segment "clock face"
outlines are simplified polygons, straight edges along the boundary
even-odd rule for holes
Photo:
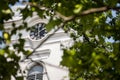
[[[47,33],[45,28],[45,24],[44,23],[41,23],[37,24],[33,27],[32,28],[30,32],[30,38],[34,40],[38,40],[45,36],[46,32]]]

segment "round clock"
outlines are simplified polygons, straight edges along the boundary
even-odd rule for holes
[[[30,38],[34,40],[38,40],[45,36],[46,32],[47,33],[45,28],[45,24],[43,23],[38,23],[40,24],[35,24],[37,25],[33,26],[30,32]]]

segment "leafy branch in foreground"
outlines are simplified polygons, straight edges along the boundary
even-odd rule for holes
[[[72,39],[73,38],[74,42],[73,46],[68,49],[64,49],[64,53],[62,62],[60,63],[64,66],[68,67],[68,68],[70,72],[70,79],[73,80],[82,80],[86,79],[91,80],[118,80],[120,75],[120,68],[119,64],[120,58],[120,28],[120,12],[119,14],[120,8],[120,1],[118,0],[70,0],[72,1],[64,0],[56,0],[58,1],[52,0],[38,0],[40,1],[35,0],[31,0],[28,2],[24,4],[27,4],[25,8],[21,10],[21,12],[23,19],[23,24],[25,20],[28,16],[33,16],[32,13],[35,12],[42,18],[45,18],[49,16],[49,22],[47,26],[48,31],[49,31],[57,25],[59,27],[53,31],[54,32],[50,34],[45,38],[43,40],[44,43],[50,36],[54,34],[56,30],[62,27],[64,29],[69,32],[70,28],[77,32],[75,33],[77,34],[71,34]],[[0,79],[10,79],[11,75],[16,77],[15,75],[17,71],[19,68],[18,61],[19,63],[19,57],[13,53],[15,53],[16,52],[9,49],[9,45],[5,48],[0,50],[0,71]],[[10,4],[14,4],[19,0],[6,1],[8,0],[1,0],[0,3],[1,7],[0,8],[0,30],[5,31],[4,25],[3,24],[5,20],[11,19],[14,14],[11,10],[9,6]],[[23,49],[24,43],[21,42],[24,41],[20,39],[17,44],[16,42],[14,45],[14,49],[24,53],[27,52]],[[13,25],[13,31],[21,30],[21,28],[16,28],[14,24]],[[33,51],[31,54],[34,53],[35,50],[43,44],[41,42]],[[108,43],[105,39],[112,39],[113,41],[114,42],[109,41]],[[10,40],[12,35],[17,34],[15,33],[11,34],[8,36],[11,37],[7,40]],[[28,27],[23,25],[22,29],[27,29]],[[8,58],[12,58],[12,61],[8,61],[7,62]],[[4,73],[3,70],[7,70],[5,71],[10,73]],[[4,39],[0,38],[0,42]],[[5,55],[6,54],[9,56],[5,57]],[[12,67],[6,67],[6,65]],[[27,58],[30,56],[28,54]]]
[[[61,3],[56,4],[58,5],[57,8],[55,7],[56,9],[53,9],[54,15],[53,13],[52,18],[56,16],[63,21],[60,23],[65,23],[64,26],[64,28],[71,28],[77,31],[77,35],[73,34],[71,34],[72,37],[75,41],[74,45],[68,49],[64,49],[64,53],[62,62],[60,63],[64,66],[68,67],[70,72],[70,76],[72,80],[90,79],[95,80],[101,80],[111,79],[111,80],[115,79],[119,79],[120,74],[119,73],[119,66],[115,63],[119,62],[119,40],[117,37],[119,37],[119,32],[118,31],[120,30],[119,25],[119,13],[120,7],[118,6],[113,6],[107,5],[93,7],[81,10],[80,10],[76,13],[71,14],[66,16],[66,14],[59,11],[59,9],[62,10],[59,8],[60,6],[63,10],[64,12],[64,8],[71,8],[68,6],[69,7],[64,7],[62,8],[61,5],[63,4]],[[33,5],[32,3],[32,6],[38,7],[38,8],[43,10],[44,9],[49,11],[52,9],[45,6],[44,7]],[[106,39],[112,37],[114,41],[115,39],[114,43],[108,42],[106,42]],[[116,13],[116,18],[112,17],[115,15],[112,15],[112,11],[115,11]],[[75,6],[81,7],[81,5],[77,4]],[[80,36],[82,36],[82,40],[78,38],[80,38]],[[118,36],[113,35],[115,34],[118,35]],[[42,45],[40,44],[38,47],[39,47]],[[84,6],[82,7],[86,7],[88,6]],[[68,29],[67,29],[68,31],[70,30]],[[63,2],[64,5],[64,0]],[[108,20],[109,18],[109,22]]]

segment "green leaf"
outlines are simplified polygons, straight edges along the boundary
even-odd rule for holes
[[[60,19],[56,19],[56,20],[51,19],[47,25],[46,24],[46,28],[47,32],[48,32],[56,26],[58,26],[61,22],[61,20]]]
[[[80,13],[81,9],[82,11],[83,5],[81,4],[76,4],[75,7],[76,8],[72,11],[76,14]]]
[[[4,55],[5,51],[2,49],[0,49],[0,55]]]

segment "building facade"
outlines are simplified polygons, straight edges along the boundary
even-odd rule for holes
[[[69,73],[68,69],[60,65],[60,63],[62,59],[63,52],[62,49],[64,47],[60,45],[65,45],[63,46],[67,47],[71,45],[72,45],[72,40],[69,36],[69,35],[64,32],[64,30],[60,29],[55,32],[54,34],[52,33],[54,30],[53,28],[50,32],[46,32],[44,25],[47,24],[48,20],[46,19],[40,19],[35,13],[33,17],[28,17],[26,20],[26,21],[28,25],[31,29],[30,31],[22,30],[18,31],[17,34],[12,36],[12,41],[10,45],[11,45],[17,42],[19,33],[22,33],[22,38],[26,40],[25,41],[24,49],[28,50],[33,51],[33,54],[31,55],[26,59],[24,55],[22,53],[18,55],[22,56],[21,57],[21,61],[19,62],[20,66],[21,69],[18,72],[17,76],[24,76],[24,80],[69,80],[69,76],[68,78]],[[13,28],[12,25],[13,21],[16,25],[16,27],[22,24],[22,20],[19,16],[19,18],[15,18],[12,20],[10,20],[5,23],[5,27],[8,32]],[[45,38],[47,38],[49,34],[53,34],[54,35],[50,36],[45,42]],[[43,44],[40,46],[38,45]],[[12,46],[11,49],[13,49]]]

